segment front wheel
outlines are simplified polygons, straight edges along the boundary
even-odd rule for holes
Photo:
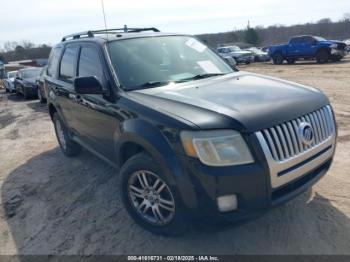
[[[78,155],[81,150],[81,146],[71,139],[68,133],[68,131],[63,122],[60,118],[57,113],[54,113],[53,117],[53,121],[55,129],[56,136],[61,149],[64,154],[65,155],[69,157]]]
[[[325,50],[321,50],[319,51],[318,51],[316,55],[316,59],[317,63],[321,64],[326,63],[328,62],[329,58],[329,53]]]
[[[128,212],[135,222],[145,229],[153,233],[163,235],[179,235],[185,232],[187,224],[182,217],[182,211],[180,201],[176,191],[169,183],[161,170],[160,165],[156,162],[146,153],[139,153],[128,160],[122,167],[120,173],[121,178],[120,189],[121,197]]]

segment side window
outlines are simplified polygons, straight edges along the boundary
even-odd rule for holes
[[[78,76],[96,76],[102,83],[104,78],[103,75],[103,68],[101,64],[99,55],[97,50],[93,47],[87,47],[83,46],[81,50],[79,61]]]
[[[75,47],[67,47],[65,50],[61,60],[59,77],[63,80],[69,81],[73,81],[74,77],[76,76],[75,71],[75,67],[78,50],[78,46],[73,46]]]
[[[308,36],[306,37],[304,37],[303,42],[307,44],[312,44],[313,42],[313,38]]]
[[[301,42],[299,37],[294,37],[296,38],[292,38],[290,41],[290,44],[299,44]]]
[[[59,63],[59,59],[61,51],[61,47],[55,47],[57,48],[53,48],[50,54],[48,64],[47,71],[47,75],[50,76],[54,76],[57,69],[58,63]]]

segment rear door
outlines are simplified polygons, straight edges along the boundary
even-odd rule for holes
[[[68,44],[62,49],[62,54],[55,58],[56,59],[52,62],[57,64],[57,69],[49,64],[47,72],[48,77],[46,79],[47,86],[49,90],[49,95],[55,103],[56,108],[59,110],[60,115],[63,119],[66,125],[73,133],[78,134],[78,128],[77,123],[75,118],[76,110],[76,104],[74,100],[74,94],[73,81],[76,76],[77,59],[79,51],[79,44]]]

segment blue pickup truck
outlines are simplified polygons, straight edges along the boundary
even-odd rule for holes
[[[344,42],[339,41],[327,40],[321,37],[313,36],[295,36],[290,39],[288,44],[277,45],[273,45],[269,47],[269,56],[272,57],[274,64],[282,64],[286,60],[290,65],[300,58],[307,59],[316,59],[317,63],[325,63],[330,60],[335,61],[340,61],[344,57],[346,53],[345,49],[346,45]]]

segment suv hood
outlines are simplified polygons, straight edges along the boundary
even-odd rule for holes
[[[133,91],[128,93],[140,102],[152,108],[172,114],[187,120],[193,123],[201,129],[232,128],[242,132],[252,132],[284,122],[291,120],[318,109],[329,103],[327,97],[319,90],[294,83],[270,77],[244,72],[237,72],[228,75],[178,84],[172,84],[165,86],[156,88]]]

